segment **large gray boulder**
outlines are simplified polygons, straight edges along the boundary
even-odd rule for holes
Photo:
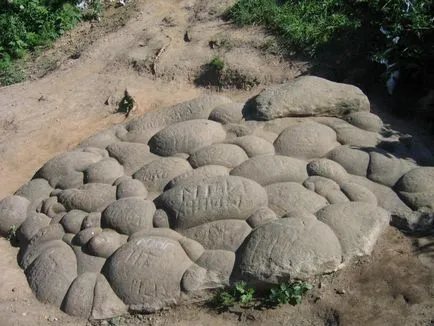
[[[340,145],[336,140],[336,134],[334,130],[324,125],[314,122],[305,122],[284,129],[275,141],[274,146],[277,154],[306,159],[317,158],[322,157],[334,148]]]
[[[91,313],[93,303],[94,295],[94,290],[98,274],[92,273],[87,272],[80,275],[74,280],[69,289],[62,304],[62,309],[68,314],[85,318],[89,318]]]
[[[274,156],[260,156],[251,158],[232,170],[230,174],[234,176],[239,176],[251,179],[264,186],[274,183],[285,182],[303,182],[308,176],[306,169],[307,163],[302,160],[285,156],[276,155]]]
[[[213,178],[193,184],[179,186],[166,191],[155,200],[157,207],[162,208],[167,212],[170,220],[171,227],[183,229],[190,228],[201,224],[218,220],[235,219],[245,220],[259,208],[268,205],[267,196],[264,188],[255,182],[245,178],[232,176],[214,177]]]
[[[370,255],[377,240],[381,234],[389,224],[390,220],[390,214],[385,210],[372,204],[360,202],[353,202],[351,203],[335,204],[325,207],[316,214],[318,220],[328,225],[336,234],[342,246],[342,254],[344,262],[347,262],[356,256]]]
[[[368,99],[361,90],[354,86],[332,82],[325,79],[313,76],[304,76],[282,85],[277,85],[271,86],[262,91],[257,97],[253,99],[250,110],[252,115],[260,119],[269,120],[282,117],[319,116],[331,116],[340,117],[352,112],[363,111],[370,111],[370,104]]]
[[[368,152],[349,146],[340,146],[334,149],[327,154],[328,158],[340,164],[348,173],[360,176],[366,176],[370,160],[370,157]]]
[[[266,155],[272,155],[276,152],[272,143],[262,138],[253,135],[244,136],[235,138],[230,142],[239,146],[246,152],[246,154],[250,157]]]
[[[434,211],[434,167],[420,167],[412,170],[404,175],[399,181],[396,186],[402,199],[411,207],[415,209],[426,208]]]
[[[67,189],[60,192],[57,200],[69,210],[77,209],[89,212],[94,212],[101,211],[107,207],[108,205],[116,200],[116,188],[110,185],[98,183],[89,183],[91,184],[86,184],[77,189]]]
[[[226,167],[218,165],[207,165],[199,167],[193,170],[188,171],[183,174],[178,176],[171,180],[169,184],[169,189],[178,185],[182,185],[196,183],[202,180],[215,177],[221,176],[225,176],[229,175],[229,169]]]
[[[100,161],[89,166],[84,172],[84,183],[105,183],[111,185],[113,182],[124,174],[124,168],[118,162],[118,161],[112,158],[107,158]]]
[[[152,236],[145,236],[130,241],[115,252],[108,260],[104,273],[116,294],[133,310],[151,312],[158,310],[168,305],[176,303],[180,296],[181,292],[180,284],[183,274],[193,263],[189,258],[181,246],[178,241],[167,238]]]
[[[292,279],[302,279],[314,275],[331,272],[337,270],[341,263],[341,246],[338,239],[332,230],[325,224],[319,221],[313,215],[303,214],[298,217],[294,216],[273,221],[255,229],[247,239],[245,243],[238,253],[239,259],[237,270],[237,276],[255,281],[260,281],[268,283],[280,283]]]
[[[179,153],[184,153],[191,154],[203,147],[216,143],[222,142],[226,137],[226,133],[221,124],[213,121],[205,120],[199,119],[201,120],[190,120],[171,125],[160,131],[149,140],[150,151],[161,156],[170,156]]]

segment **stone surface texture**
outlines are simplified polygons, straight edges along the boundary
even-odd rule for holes
[[[419,230],[421,217],[434,215],[434,167],[422,165],[407,154],[417,151],[417,141],[400,144],[398,138],[388,139],[381,120],[369,111],[369,102],[366,96],[354,86],[333,83],[317,77],[303,77],[283,85],[271,86],[246,103],[237,103],[218,95],[206,95],[173,107],[151,112],[91,137],[75,150],[58,155],[43,165],[33,178],[13,195],[0,200],[0,232],[2,236],[15,235],[20,247],[18,262],[25,272],[30,286],[38,299],[57,306],[69,314],[94,319],[111,318],[130,311],[152,312],[199,296],[202,291],[228,285],[237,280],[267,284],[306,278],[335,271],[350,263],[353,257],[370,254],[382,232],[389,223]],[[386,149],[377,147],[378,141],[395,145]]]

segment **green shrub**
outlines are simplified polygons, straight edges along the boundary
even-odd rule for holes
[[[312,285],[307,283],[297,282],[293,283],[280,283],[277,287],[270,289],[270,293],[268,299],[268,303],[271,305],[287,304],[289,303],[294,305],[302,303],[302,297],[308,290],[312,289]]]
[[[266,26],[269,30],[279,37],[282,45],[289,52],[298,51],[306,54],[315,55],[328,44],[341,44],[345,41],[343,49],[357,55],[362,51],[364,56],[386,65],[389,73],[396,70],[407,72],[404,77],[417,75],[420,82],[425,86],[434,87],[433,79],[434,71],[434,0],[279,0],[238,0],[234,6],[229,10],[228,15],[239,26],[255,24]]]
[[[212,304],[219,309],[226,309],[235,305],[237,302],[243,305],[249,305],[254,299],[254,294],[255,292],[253,288],[248,287],[244,281],[238,281],[232,288],[224,289],[218,289],[215,294],[212,300]]]

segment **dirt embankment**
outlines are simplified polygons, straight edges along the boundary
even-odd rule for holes
[[[289,80],[306,71],[310,64],[306,62],[286,62],[280,55],[274,39],[258,28],[237,29],[218,17],[233,1],[181,1],[177,0],[157,1],[134,0],[126,7],[109,9],[103,23],[85,23],[59,40],[35,62],[31,75],[43,78],[0,89],[0,198],[12,193],[22,184],[26,182],[42,164],[55,154],[69,149],[96,132],[125,119],[125,115],[114,113],[125,89],[133,95],[139,107],[128,119],[145,112],[193,98],[202,92],[220,90],[228,96],[243,101],[255,94],[265,85]],[[238,311],[221,314],[200,305],[181,307],[151,316],[133,316],[92,324],[114,325],[364,325],[431,325],[434,321],[432,238],[423,238],[423,266],[412,240],[391,227],[383,236],[372,257],[360,260],[352,267],[321,279],[321,287],[312,291],[305,303],[299,306],[283,306],[273,310]],[[16,264],[16,251],[3,238],[0,242],[0,252],[3,258],[0,268],[0,325],[85,325],[89,322],[65,315],[56,308],[39,303],[30,291],[23,273]],[[209,64],[216,57],[225,62],[223,75],[207,74]],[[417,129],[406,126],[405,132],[417,133]]]

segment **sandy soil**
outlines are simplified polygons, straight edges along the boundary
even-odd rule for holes
[[[221,92],[234,99],[245,100],[267,85],[291,79],[308,69],[309,63],[284,61],[273,48],[273,39],[257,28],[237,29],[217,17],[234,1],[165,0],[161,1],[132,0],[129,6],[122,8],[110,8],[101,23],[85,23],[63,37],[35,61],[31,73],[35,80],[0,89],[0,198],[12,193],[32,176],[43,163],[56,154],[70,149],[94,133],[126,119],[124,115],[115,112],[125,89],[133,95],[139,106],[128,119],[149,110],[153,110],[193,98],[202,92],[214,91],[212,87],[196,87],[193,82],[207,63],[216,56],[223,58],[228,69],[240,76],[244,89],[228,88]],[[234,310],[220,314],[202,304],[180,307],[151,316],[134,315],[101,322],[92,322],[92,325],[332,325],[434,325],[434,241],[433,237],[409,238],[390,227],[380,241],[373,255],[359,260],[352,267],[314,281],[315,287],[303,304],[295,307],[284,306],[271,310]],[[0,325],[90,325],[88,321],[73,318],[64,314],[56,308],[39,303],[29,289],[24,275],[16,263],[17,249],[10,246],[6,240],[0,238],[0,253],[3,261],[0,267]]]

